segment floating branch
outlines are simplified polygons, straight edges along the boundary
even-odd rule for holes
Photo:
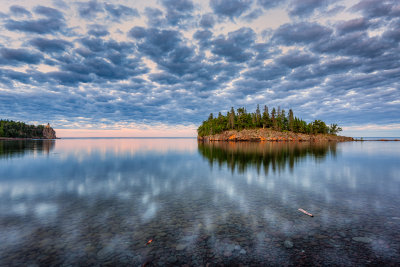
[[[312,217],[314,216],[310,213],[300,208],[298,210],[311,217]]]

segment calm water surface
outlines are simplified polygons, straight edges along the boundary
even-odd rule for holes
[[[0,266],[40,265],[85,265],[180,266],[186,264],[193,266],[250,265],[333,265],[352,266],[383,264],[397,266],[400,262],[400,142],[363,142],[314,144],[304,143],[225,143],[199,144],[193,139],[67,139],[52,141],[0,141]],[[315,216],[310,217],[298,211],[299,207],[309,211]]]

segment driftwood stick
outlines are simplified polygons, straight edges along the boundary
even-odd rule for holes
[[[299,208],[298,210],[311,217],[313,217],[313,215],[312,214],[308,212],[303,209]]]

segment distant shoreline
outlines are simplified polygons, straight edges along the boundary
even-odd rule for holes
[[[364,140],[358,139],[354,139],[353,141],[357,142],[361,142],[376,141],[382,141],[386,142],[391,141],[400,141],[400,139],[388,139],[380,138],[378,139],[362,139]]]
[[[62,139],[60,138],[51,139],[43,138],[20,138],[16,137],[18,138],[4,137],[0,137],[0,141],[4,140],[5,141],[16,141],[21,140],[19,141],[30,140],[51,140]]]

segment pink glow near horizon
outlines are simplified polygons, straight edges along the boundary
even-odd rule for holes
[[[187,127],[189,128],[167,129],[146,130],[132,129],[103,130],[83,129],[55,129],[58,138],[79,137],[196,137],[197,133],[195,129]]]
[[[151,150],[155,151],[164,152],[173,150],[176,151],[195,151],[197,148],[197,141],[192,139],[170,139],[166,140],[160,139],[113,139],[105,141],[101,139],[62,139],[56,141],[55,150],[71,153],[76,153],[76,156],[82,156],[83,151],[88,154],[90,154],[94,151],[100,151],[103,153],[109,152],[117,154],[125,153],[134,154],[140,151],[147,151]]]

